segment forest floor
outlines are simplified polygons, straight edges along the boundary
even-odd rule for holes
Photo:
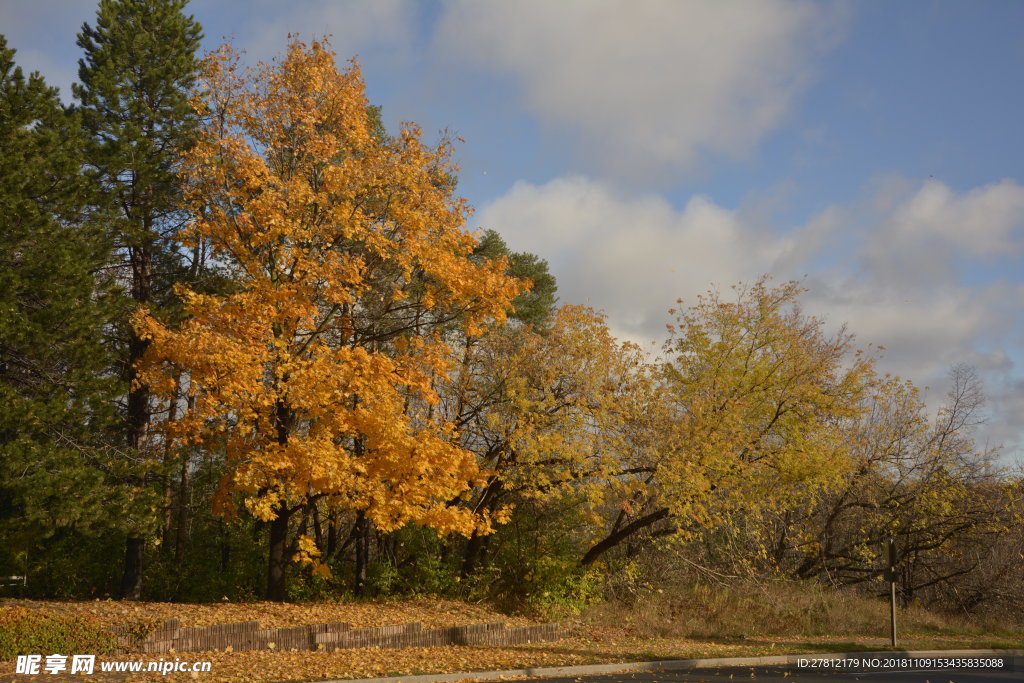
[[[45,676],[45,680],[99,680],[301,681],[392,676],[411,674],[464,672],[665,659],[705,658],[888,649],[888,640],[869,630],[860,635],[847,632],[839,636],[801,635],[690,637],[652,633],[652,628],[627,624],[625,619],[608,620],[607,616],[561,619],[571,636],[557,642],[498,647],[472,646],[388,649],[372,648],[319,652],[301,651],[211,652],[152,655],[102,655],[96,661],[158,660],[211,661],[210,673],[157,675],[96,674],[86,677]],[[105,601],[75,602],[0,600],[0,613],[19,607],[50,613],[79,616],[106,627],[173,618],[179,618],[183,627],[255,620],[264,628],[344,621],[356,628],[420,622],[427,628],[505,621],[509,627],[543,623],[524,616],[503,614],[481,604],[439,600],[297,604],[266,603],[178,604]],[[909,626],[898,642],[901,650],[958,649],[1024,649],[1024,632],[936,632],[934,628]],[[0,681],[25,681],[33,678],[14,675],[15,661],[0,662]]]

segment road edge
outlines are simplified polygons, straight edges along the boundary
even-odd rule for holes
[[[519,677],[549,677],[612,674],[639,671],[678,670],[729,667],[796,665],[800,659],[831,659],[912,657],[917,658],[970,658],[998,656],[1011,658],[1010,671],[1024,671],[1024,650],[1004,650],[985,649],[981,650],[893,650],[869,652],[825,653],[816,652],[812,653],[746,657],[666,660],[552,667],[535,667],[494,671],[479,671],[443,674],[429,674],[360,679],[334,679],[317,681],[316,683],[453,683],[458,681],[477,680],[483,681]]]

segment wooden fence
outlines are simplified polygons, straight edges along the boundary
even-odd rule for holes
[[[500,622],[424,630],[420,623],[353,629],[346,623],[341,622],[284,628],[264,629],[255,621],[182,629],[178,619],[170,619],[139,643],[125,645],[145,653],[190,652],[231,648],[235,651],[276,650],[327,650],[376,647],[396,648],[459,645],[490,645],[499,646],[554,641],[566,637],[566,632],[557,623],[511,628]]]

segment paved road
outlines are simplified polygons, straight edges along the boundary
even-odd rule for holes
[[[1024,682],[1024,671],[1000,670],[956,669],[892,671],[825,671],[810,669],[775,667],[736,667],[679,671],[641,672],[575,677],[534,679],[552,683],[704,683],[755,681],[759,683],[852,683],[857,680],[866,683],[999,683],[1003,681]]]

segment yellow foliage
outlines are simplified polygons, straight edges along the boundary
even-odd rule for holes
[[[435,381],[449,371],[450,350],[436,329],[457,320],[470,335],[486,323],[502,321],[524,283],[505,276],[505,261],[474,262],[469,258],[477,239],[463,228],[470,209],[440,179],[455,171],[448,142],[432,148],[421,143],[419,129],[408,125],[395,140],[374,137],[358,63],[338,72],[326,42],[292,42],[281,61],[245,71],[227,46],[209,57],[193,104],[207,116],[198,142],[182,161],[191,244],[204,244],[233,280],[227,291],[207,294],[179,285],[185,320],[173,324],[143,312],[134,319],[137,331],[151,343],[139,372],[155,393],[173,401],[174,377],[183,372],[190,406],[182,419],[162,425],[166,439],[178,447],[197,447],[224,460],[216,504],[227,515],[240,494],[251,514],[266,521],[319,495],[364,512],[383,532],[413,521],[447,533],[488,529],[491,520],[448,504],[481,476],[472,453],[459,446],[454,424],[437,416]],[[300,538],[299,562],[315,562]]]
[[[850,449],[844,426],[861,414],[862,398],[872,376],[872,361],[861,354],[850,355],[850,338],[843,330],[834,336],[825,335],[822,321],[803,315],[796,303],[801,290],[795,282],[770,288],[764,278],[749,287],[738,285],[736,302],[723,301],[716,292],[701,298],[693,308],[678,312],[673,334],[664,349],[669,358],[664,370],[672,411],[659,479],[672,491],[689,492],[665,503],[671,508],[685,502],[687,512],[698,519],[707,511],[701,501],[713,490],[717,505],[757,506],[766,509],[784,507],[813,495],[815,488],[835,484],[850,467]]]
[[[463,368],[461,410],[474,418],[466,421],[464,437],[469,443],[489,444],[481,460],[502,481],[502,490],[528,498],[553,497],[569,491],[582,493],[590,505],[597,505],[607,488],[636,455],[635,428],[642,422],[653,394],[649,370],[637,346],[617,342],[611,335],[602,316],[585,307],[569,305],[558,310],[543,334],[528,327],[496,328],[473,347],[472,367]]]

